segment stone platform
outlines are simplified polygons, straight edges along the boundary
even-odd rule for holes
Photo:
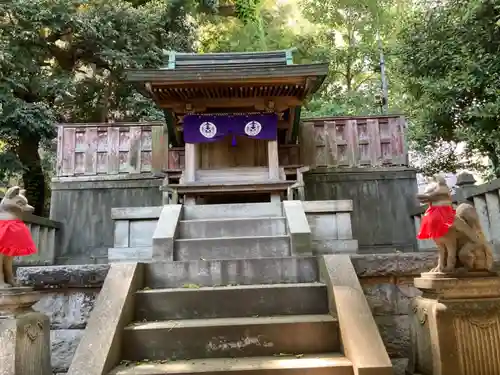
[[[50,322],[48,317],[43,314],[36,312],[31,308],[40,298],[40,294],[29,287],[15,287],[17,288],[0,289],[0,374],[5,375],[52,375],[50,356]]]
[[[419,278],[415,278],[415,286],[423,292],[422,296],[414,298],[410,315],[412,328],[412,347],[413,351],[409,366],[409,373],[418,373],[422,375],[500,375],[500,277],[495,273],[441,274],[424,273]]]

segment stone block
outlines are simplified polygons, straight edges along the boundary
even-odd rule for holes
[[[384,343],[388,353],[391,358],[408,358],[410,351],[410,320],[408,315],[395,315],[391,316],[376,316],[375,319]]]
[[[121,361],[121,348],[123,328],[133,320],[133,296],[136,291],[143,286],[144,277],[142,264],[132,263],[116,263],[111,266],[105,282],[96,300],[95,305],[68,371],[69,375],[105,375]],[[68,340],[66,342],[77,342]]]
[[[357,273],[359,277],[397,276],[399,277],[410,276],[415,276],[427,271],[434,267],[437,261],[437,254],[434,252],[413,252],[415,253],[375,254],[352,255],[352,261]]]
[[[47,315],[50,319],[52,329],[81,329],[85,328],[88,319],[98,293],[98,289],[92,289],[88,290],[67,290],[63,292],[51,292],[43,293],[41,298],[33,307],[34,310]]]
[[[152,251],[152,258],[155,260],[173,260],[174,241],[178,231],[178,224],[180,220],[183,209],[182,205],[176,204],[178,205],[167,205],[163,206],[158,222],[153,235],[152,242],[153,246]]]
[[[290,236],[291,248],[292,255],[311,255],[311,230],[301,201],[283,201],[283,211],[286,218],[288,232]]]
[[[17,269],[17,274],[18,282],[22,285],[29,285],[36,288],[34,289],[55,288],[93,287],[97,288],[102,286],[109,269],[109,264],[103,264],[101,265],[78,265],[35,267],[22,267]]]
[[[371,285],[364,285],[363,290],[370,306],[371,310],[374,315],[394,315],[398,313],[397,309],[398,293],[398,287],[393,284],[375,284]]]
[[[408,358],[392,358],[391,361],[393,365],[393,367],[394,375],[406,375],[406,369],[408,365]]]
[[[51,349],[51,354],[52,372],[67,372],[82,337],[84,333],[84,330],[78,329],[59,329],[50,331]]]
[[[420,290],[411,285],[397,285],[396,304],[396,308],[397,314],[404,315],[409,314],[411,309],[410,305],[413,298],[421,295],[422,293]]]
[[[35,292],[31,288],[19,287],[21,288],[0,289],[0,374],[5,375],[50,375],[52,372],[50,360],[50,323],[48,317],[31,309],[32,305],[39,299],[39,293]]]

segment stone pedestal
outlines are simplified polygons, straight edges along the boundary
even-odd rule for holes
[[[479,273],[459,275],[424,273],[419,278],[415,278],[414,285],[423,292],[422,296],[414,298],[411,305],[412,353],[407,373],[426,375],[500,375],[500,276],[492,273]]]
[[[48,317],[31,309],[41,296],[31,288],[22,287],[18,288],[0,289],[0,375],[52,375],[50,356],[50,322]]]

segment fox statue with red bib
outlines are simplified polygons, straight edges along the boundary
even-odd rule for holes
[[[16,285],[13,270],[13,261],[14,257],[31,255],[37,252],[37,250],[28,228],[24,223],[22,219],[23,214],[33,212],[34,208],[29,205],[24,190],[17,186],[8,189],[0,203],[0,288],[9,288]]]

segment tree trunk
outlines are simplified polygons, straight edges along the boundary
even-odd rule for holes
[[[19,141],[18,156],[24,168],[22,177],[27,199],[30,205],[34,207],[34,215],[44,216],[46,192],[46,184],[42,168],[41,159],[38,150],[39,150],[40,138],[37,136],[29,136],[25,137],[21,137]]]

